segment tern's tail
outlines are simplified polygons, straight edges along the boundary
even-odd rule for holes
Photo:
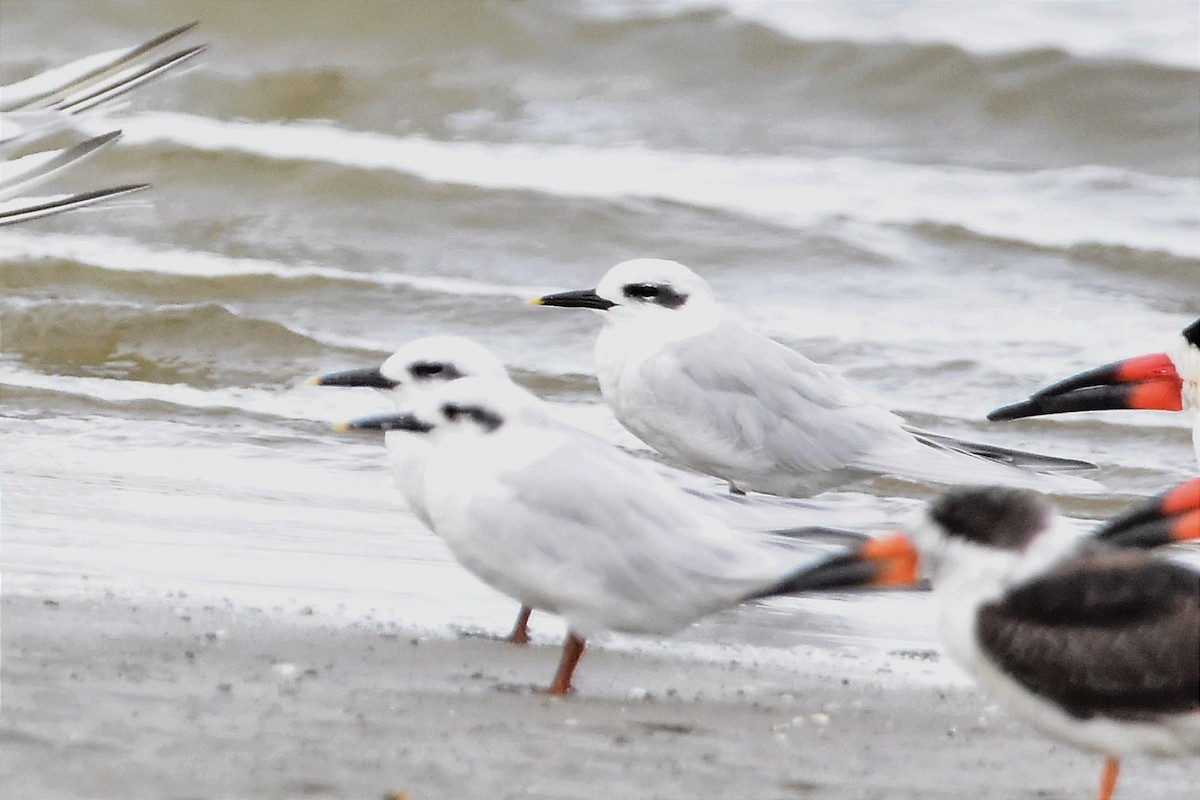
[[[1066,472],[1089,471],[1097,469],[1095,464],[1081,460],[1056,457],[1020,450],[1007,448],[936,434],[910,427],[905,428],[922,443],[928,446],[962,453],[998,463],[1041,472]]]
[[[1096,469],[1096,465],[1086,461],[1060,458],[958,439],[907,427],[920,446],[872,453],[854,465],[899,477],[947,484],[992,483],[1050,492],[1095,493],[1104,489],[1097,482],[1072,473]]]

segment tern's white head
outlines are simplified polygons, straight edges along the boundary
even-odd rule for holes
[[[433,336],[415,340],[404,345],[385,361],[379,369],[380,373],[412,391],[428,390],[457,379],[475,376],[485,376],[507,380],[507,373],[502,363],[486,349],[473,341],[462,337],[450,336]]]
[[[387,430],[404,430],[423,435],[435,443],[451,436],[481,437],[495,434],[511,422],[539,413],[537,399],[507,379],[494,376],[473,376],[450,381],[426,392],[401,406],[399,414],[374,417],[351,424],[352,427],[375,427]]]
[[[627,320],[668,320],[672,318],[711,316],[719,313],[719,308],[709,284],[689,268],[675,261],[644,258],[625,261],[611,268],[603,277],[594,290],[581,290],[548,295],[532,302],[538,305],[591,308],[605,312],[605,322],[614,323]]]
[[[412,341],[404,345],[378,367],[334,373],[317,378],[317,384],[328,386],[368,386],[391,392],[397,404],[401,404],[449,382],[465,377],[484,376],[507,381],[507,374],[502,363],[483,347],[468,339],[454,336],[431,336]]]

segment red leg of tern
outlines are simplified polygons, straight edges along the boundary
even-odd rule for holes
[[[562,656],[557,672],[549,689],[549,695],[560,696],[574,690],[571,683],[574,670],[585,649],[585,640],[576,636],[572,633],[568,633],[567,638],[564,643]]]
[[[520,610],[514,626],[510,634],[506,637],[505,641],[511,644],[520,645],[526,644],[529,640],[529,637],[527,628],[532,609],[523,605]]]

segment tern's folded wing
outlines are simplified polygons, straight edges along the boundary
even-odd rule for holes
[[[744,468],[811,471],[843,468],[876,447],[909,439],[899,417],[872,403],[840,375],[730,319],[708,333],[670,345],[644,364],[640,373],[657,402],[677,412],[660,415],[653,421],[672,437],[696,442],[699,449],[711,451],[714,460],[745,458]]]
[[[481,507],[479,523],[488,525],[497,540],[510,543],[504,579],[520,581],[553,602],[551,607],[571,619],[592,619],[596,627],[649,632],[674,630],[703,615],[731,605],[757,587],[767,586],[805,557],[768,545],[762,537],[732,530],[697,513],[691,499],[631,457],[611,447],[580,438],[501,478],[512,500],[497,507]]]

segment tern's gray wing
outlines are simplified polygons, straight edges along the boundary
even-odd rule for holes
[[[639,375],[656,404],[676,411],[641,419],[638,424],[660,427],[662,438],[693,441],[714,462],[733,459],[744,472],[811,472],[845,468],[871,449],[909,438],[903,431],[901,418],[871,403],[838,374],[730,319],[708,333],[665,346],[642,366]]]
[[[641,396],[633,396],[618,416],[635,434],[667,455],[708,473],[728,479],[742,488],[787,495],[809,492],[871,473],[948,483],[994,483],[1076,491],[1097,491],[1099,485],[1080,477],[1027,472],[995,459],[930,441],[923,443],[906,428],[902,418],[871,402],[835,372],[729,319],[708,333],[666,345],[640,366]]]
[[[696,514],[688,498],[628,455],[589,439],[564,435],[560,444],[533,462],[500,477],[512,499],[501,508],[480,507],[477,521],[496,541],[512,543],[519,551],[506,554],[503,579],[521,584],[526,593],[520,600],[562,614],[578,629],[611,629],[635,632],[671,632],[697,618],[733,604],[756,589],[771,584],[803,558],[771,546],[752,534],[737,533]]]

